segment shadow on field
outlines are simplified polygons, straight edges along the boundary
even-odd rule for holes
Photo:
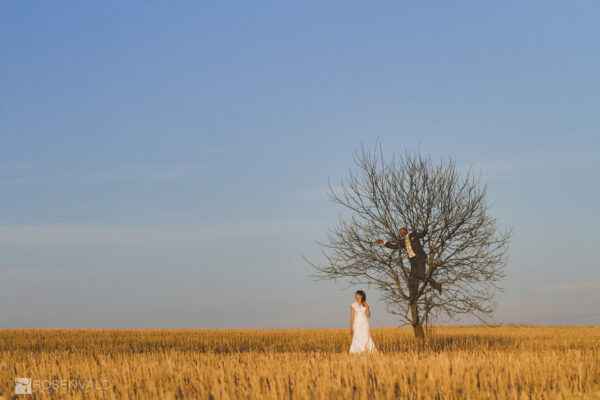
[[[428,337],[423,343],[413,338],[401,338],[397,339],[389,338],[380,341],[378,348],[384,352],[404,352],[425,351],[430,352],[459,351],[471,351],[474,349],[497,349],[514,347],[517,342],[514,338],[477,335],[462,335],[457,337],[449,336],[436,336]]]
[[[3,354],[64,352],[74,354],[122,354],[166,352],[182,352],[224,354],[256,352],[269,353],[299,352],[306,353],[322,352],[331,353],[348,353],[351,338],[348,330],[338,329],[304,330],[294,330],[0,330],[0,352]],[[385,353],[432,351],[436,352],[481,349],[498,349],[519,346],[519,340],[515,337],[497,334],[457,331],[453,334],[432,333],[425,342],[421,343],[414,338],[411,331],[405,328],[377,328],[372,330],[372,336],[379,351]]]

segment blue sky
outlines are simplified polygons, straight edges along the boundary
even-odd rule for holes
[[[4,3],[0,15],[0,255],[0,327],[132,327],[205,328],[346,327],[353,289],[341,283],[315,282],[306,277],[311,271],[301,256],[319,260],[317,245],[342,211],[328,201],[325,190],[329,178],[335,183],[346,175],[355,148],[381,140],[388,154],[418,149],[435,157],[453,156],[461,168],[481,168],[499,224],[516,229],[504,287],[494,319],[498,322],[600,324],[600,275],[597,262],[600,132],[600,35],[598,2],[377,2],[200,2]],[[397,321],[376,302],[376,293],[367,291],[373,303],[373,325],[394,325]]]

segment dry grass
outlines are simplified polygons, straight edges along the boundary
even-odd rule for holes
[[[379,350],[379,354],[363,356],[347,355],[351,337],[347,330],[18,330],[0,330],[0,398],[14,398],[14,377],[29,377],[41,381],[63,380],[84,382],[108,380],[112,386],[107,390],[34,390],[34,395],[20,398],[139,398],[143,399],[206,398],[326,399],[337,398],[511,398],[600,398],[600,327],[447,327],[435,329],[426,346],[418,347],[409,328],[378,328],[371,331]]]

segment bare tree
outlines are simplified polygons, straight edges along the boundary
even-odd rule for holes
[[[511,231],[499,232],[495,219],[488,215],[489,206],[486,200],[487,188],[470,169],[461,174],[452,158],[435,164],[430,157],[408,153],[401,157],[393,155],[390,162],[384,162],[382,147],[379,142],[372,151],[363,146],[354,154],[354,162],[359,172],[349,171],[349,177],[343,180],[340,188],[334,189],[329,182],[329,196],[332,201],[345,207],[350,215],[346,218],[340,217],[337,226],[328,230],[328,243],[317,242],[326,258],[324,265],[318,265],[306,260],[318,271],[314,276],[319,279],[347,279],[352,284],[367,284],[378,289],[388,311],[399,316],[402,322],[412,325],[416,338],[424,338],[424,323],[443,317],[453,319],[462,314],[472,314],[483,320],[495,309],[494,294],[502,289],[496,284],[504,277],[503,269],[507,262],[507,252]],[[423,239],[423,247],[427,255],[425,276],[418,277],[410,267],[406,251],[388,249],[376,243],[376,239],[383,238],[399,243],[405,239],[399,233],[402,226],[412,231],[422,231],[429,221],[433,224]],[[445,288],[440,295],[429,282],[433,278]]]

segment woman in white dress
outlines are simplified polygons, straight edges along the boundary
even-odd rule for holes
[[[370,336],[370,328],[368,320],[371,314],[369,306],[366,300],[366,295],[364,291],[358,290],[355,294],[356,301],[351,306],[351,317],[350,322],[352,338],[350,353],[362,353],[366,351],[370,353],[376,351],[375,345]]]

